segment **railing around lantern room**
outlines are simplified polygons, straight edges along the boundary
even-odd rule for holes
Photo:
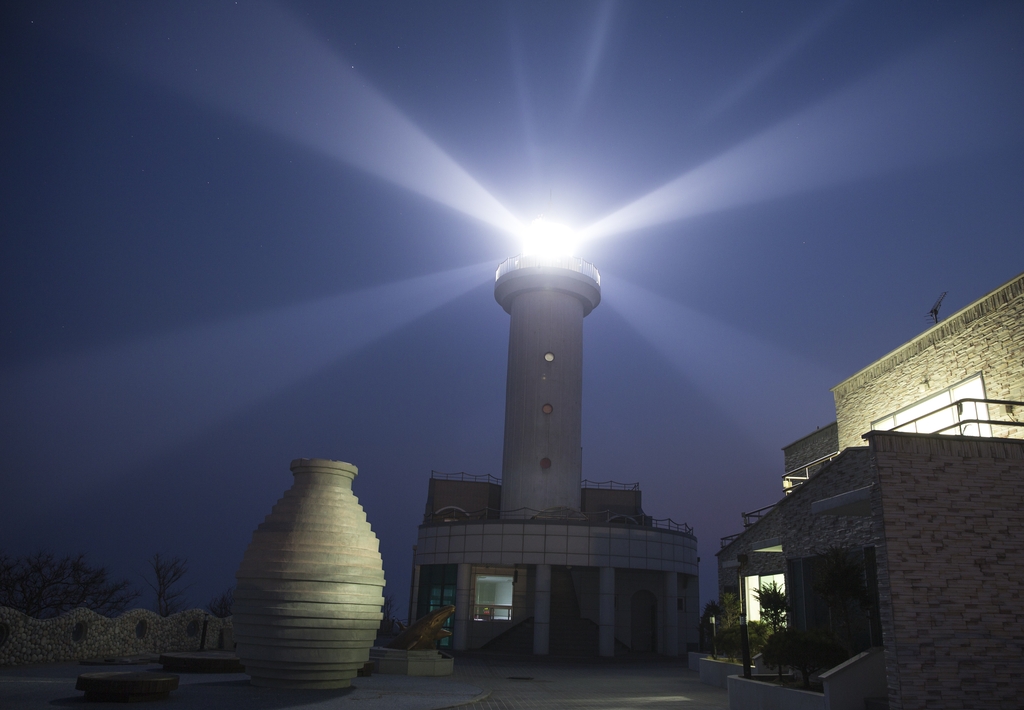
[[[579,273],[592,279],[600,286],[600,274],[597,268],[591,263],[586,261],[579,257],[563,256],[555,256],[535,254],[526,256],[520,255],[507,258],[496,270],[496,281],[509,272],[523,268],[536,267],[551,267],[567,269]]]

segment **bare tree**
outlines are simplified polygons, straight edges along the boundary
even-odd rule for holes
[[[156,593],[155,611],[160,615],[165,617],[183,609],[186,603],[185,594],[190,585],[179,586],[181,579],[188,572],[187,559],[175,556],[168,558],[156,553],[149,561],[153,576],[153,582],[145,578],[146,583]]]
[[[230,587],[224,591],[211,599],[207,606],[208,610],[215,616],[221,618],[225,618],[231,616],[234,599],[234,591],[235,587]]]
[[[41,551],[19,557],[11,557],[0,550],[0,606],[10,607],[36,618],[54,617],[80,607],[85,607],[108,616],[117,614],[127,609],[140,595],[127,579],[117,581],[109,580],[106,568],[92,566],[86,560],[84,554],[58,556],[51,551]]]

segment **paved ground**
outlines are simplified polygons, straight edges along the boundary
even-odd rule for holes
[[[593,708],[597,710],[641,709],[653,710],[675,708],[698,710],[728,708],[728,696],[725,690],[701,684],[697,673],[687,669],[684,658],[670,659],[656,656],[572,661],[568,659],[499,658],[480,655],[464,655],[456,659],[454,679],[490,690],[490,695],[471,706],[473,710],[551,709],[560,708]]]
[[[154,703],[153,707],[186,710],[283,710],[288,708],[374,710],[430,710],[472,703],[467,710],[499,710],[526,708],[594,708],[599,710],[681,708],[696,710],[728,708],[726,691],[700,684],[697,674],[687,669],[682,661],[657,658],[604,661],[539,660],[471,655],[457,658],[455,675],[447,678],[411,678],[381,675],[353,680],[353,688],[340,691],[283,691],[251,687],[245,674],[216,675],[179,673],[180,686],[168,699]],[[0,669],[0,709],[15,710],[75,706],[85,708],[123,708],[123,703],[85,703],[81,693],[73,688],[80,672],[161,670],[158,665],[102,667],[65,663]]]

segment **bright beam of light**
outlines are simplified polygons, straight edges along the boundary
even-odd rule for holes
[[[849,4],[844,0],[827,6],[802,26],[778,49],[757,62],[755,68],[744,76],[701,112],[699,122],[704,123],[712,121],[740,101],[768,77],[775,73],[802,49],[839,15],[839,11]]]
[[[604,0],[598,4],[594,24],[583,65],[581,80],[578,89],[573,113],[575,117],[581,111],[592,89],[605,49],[615,7],[615,0]]]
[[[707,413],[707,417],[725,417],[763,446],[776,446],[778,442],[794,439],[812,425],[824,424],[834,417],[828,390],[839,379],[833,373],[797,355],[760,340],[724,323],[606,273],[602,281],[602,303],[611,307],[696,389],[710,401],[717,404],[717,411]]]
[[[65,471],[84,469],[113,472],[179,445],[403,327],[493,278],[493,263],[487,263],[393,283],[175,333],[160,335],[121,346],[109,347],[24,368],[0,372],[0,391],[5,392],[0,422],[6,435],[5,455],[31,460],[32,452],[73,462]]]
[[[838,184],[897,169],[952,158],[992,147],[998,141],[1021,140],[1020,126],[1024,121],[1017,103],[998,104],[1000,98],[1018,95],[1020,75],[1009,71],[993,71],[993,64],[1005,59],[1008,66],[1019,65],[999,31],[988,27],[967,37],[948,38],[790,118],[666,184],[582,230],[581,240],[608,236]]]
[[[282,9],[263,1],[237,5],[207,5],[187,11],[175,4],[116,5],[117,13],[104,13],[105,5],[89,7],[83,33],[100,53],[114,52],[120,61],[146,77],[157,77],[189,96],[197,97],[223,110],[512,234],[522,228],[519,220],[382,95],[367,83],[353,67]],[[123,14],[134,13],[126,22]]]

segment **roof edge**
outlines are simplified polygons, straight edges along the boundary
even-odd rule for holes
[[[872,380],[893,369],[901,363],[913,357],[925,349],[959,332],[979,318],[998,309],[1024,294],[1024,274],[1023,272],[955,313],[852,375],[831,388],[834,395],[841,396],[859,388],[868,381]]]

